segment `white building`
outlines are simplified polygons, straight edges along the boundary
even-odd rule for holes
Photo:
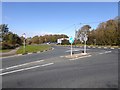
[[[59,38],[61,39],[57,39],[57,43],[60,44],[62,43],[62,40],[69,40],[69,38]]]

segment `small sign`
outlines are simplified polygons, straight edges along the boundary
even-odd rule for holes
[[[26,36],[25,32],[22,36],[25,38]]]
[[[88,39],[86,34],[85,33],[84,40],[85,41],[89,40]]]
[[[70,43],[72,44],[74,42],[74,38],[70,37],[69,40]]]
[[[84,41],[87,41],[89,39],[86,37],[84,37]]]

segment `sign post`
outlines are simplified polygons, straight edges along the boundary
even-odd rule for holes
[[[24,54],[25,52],[25,39],[26,35],[25,32],[22,36],[24,37]]]
[[[71,44],[71,57],[72,55],[72,43],[74,42],[74,38],[70,37],[69,36],[69,41]]]
[[[72,42],[71,44],[71,57],[72,55]]]
[[[85,43],[84,48],[84,52],[86,55],[86,42],[88,39],[86,34],[85,33],[84,39]]]
[[[86,54],[86,42],[88,39],[86,34],[80,34],[80,41],[83,42],[84,42],[84,54]]]

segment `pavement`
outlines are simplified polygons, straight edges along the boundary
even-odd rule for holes
[[[120,50],[118,49],[104,48],[94,48],[88,47],[87,50],[88,55],[72,58],[67,58],[64,56],[70,55],[70,47],[54,46],[53,45],[54,50],[52,50],[45,52],[30,54],[5,58],[2,59],[2,67],[0,70],[1,71],[0,76],[2,76],[2,87],[5,88],[117,88],[118,86],[118,55]],[[83,51],[83,47],[78,47],[73,49],[74,53],[78,54]]]
[[[4,52],[0,53],[0,56],[4,57],[2,56],[8,56],[15,55],[17,50],[21,47],[18,47],[8,52],[2,53]]]

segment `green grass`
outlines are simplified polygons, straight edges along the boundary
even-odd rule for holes
[[[4,50],[0,50],[0,52],[4,53],[7,52],[11,51],[13,49],[6,49]]]
[[[49,45],[27,45],[25,48],[26,53],[30,53],[40,51],[47,50],[51,48]],[[17,53],[18,54],[23,54],[24,53],[24,49],[22,45],[18,50]]]

